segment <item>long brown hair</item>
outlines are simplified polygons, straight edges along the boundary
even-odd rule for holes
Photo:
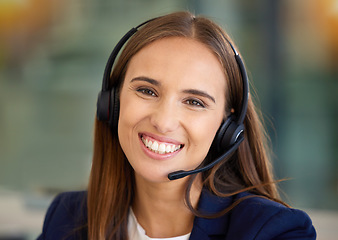
[[[88,189],[88,239],[112,239],[117,240],[128,239],[127,233],[128,213],[133,199],[134,173],[121,148],[117,137],[106,124],[95,119],[94,149],[92,166]],[[133,35],[126,45],[116,63],[112,72],[110,84],[119,89],[124,79],[129,60],[144,47],[157,40],[173,36],[184,37],[197,40],[209,48],[218,58],[224,69],[225,76],[228,80],[227,85],[226,114],[240,110],[242,95],[242,85],[241,76],[233,52],[226,39],[231,42],[230,38],[217,24],[203,17],[196,17],[188,12],[178,12],[161,17],[149,22]],[[216,195],[223,196],[230,196],[242,191],[251,191],[258,195],[278,201],[278,195],[271,171],[269,160],[267,154],[265,133],[257,110],[254,105],[250,95],[245,120],[245,140],[231,158],[202,174],[204,186]],[[187,203],[194,213],[198,214],[197,210],[193,209],[187,196]],[[192,183],[193,176],[186,191],[188,192]]]

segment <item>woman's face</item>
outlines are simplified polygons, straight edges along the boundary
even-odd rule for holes
[[[122,148],[136,175],[152,182],[159,182],[168,181],[167,175],[171,172],[179,170],[190,170],[195,168],[203,161],[207,154],[216,133],[224,117],[226,80],[220,63],[214,54],[204,45],[194,40],[181,37],[172,37],[155,41],[138,52],[130,61],[122,87],[120,95],[120,111],[118,129],[119,140]]]

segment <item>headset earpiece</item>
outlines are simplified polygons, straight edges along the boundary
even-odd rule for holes
[[[119,113],[119,102],[117,94],[116,89],[114,86],[111,90],[105,91],[100,91],[97,102],[97,119],[100,121],[108,123],[109,127],[114,131],[118,130],[117,129]]]
[[[111,91],[111,95],[110,100],[111,98],[110,105],[110,119],[109,124],[112,130],[112,131],[117,132],[118,127],[119,111],[119,101],[118,94],[115,87],[113,87]]]
[[[217,153],[221,153],[228,149],[229,147],[233,145],[237,142],[244,131],[244,126],[243,124],[239,124],[235,121],[235,117],[234,115],[230,115],[221,125],[218,130],[214,140],[214,142],[216,149]]]
[[[98,96],[97,105],[97,118],[99,121],[108,122],[110,117],[110,110],[109,112],[110,107],[110,103],[111,91],[107,90],[108,91],[100,91]]]

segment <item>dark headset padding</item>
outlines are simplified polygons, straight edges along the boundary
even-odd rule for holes
[[[214,140],[216,147],[217,152],[220,153],[225,152],[223,151],[236,143],[236,142],[243,133],[244,131],[244,125],[242,124],[238,124],[234,119],[236,118],[232,115],[230,115],[226,120],[226,121],[222,123],[218,130]]]
[[[116,91],[115,87],[114,86],[111,90],[105,91],[100,91],[97,102],[97,117],[98,121],[107,122],[112,130],[117,129],[119,113],[119,102]]]
[[[110,100],[111,98],[110,105],[110,119],[109,124],[111,128],[114,132],[117,132],[118,127],[119,111],[119,101],[118,94],[115,87],[113,87],[111,91],[111,95]]]
[[[98,95],[97,104],[97,118],[99,121],[108,122],[110,117],[110,110],[109,112],[110,104],[111,91],[109,90],[107,91],[100,91]]]

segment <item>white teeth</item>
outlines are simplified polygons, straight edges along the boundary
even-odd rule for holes
[[[152,141],[148,141],[146,145],[147,147],[147,148],[151,149],[152,145]]]
[[[167,153],[172,152],[172,148],[171,145],[167,145],[165,149],[165,152],[169,152]]]
[[[153,142],[147,139],[144,139],[142,136],[142,141],[146,147],[156,153],[162,154],[175,152],[181,148],[181,145],[177,145],[161,143],[160,144],[156,141]]]
[[[161,143],[159,146],[158,150],[160,154],[166,153],[165,152],[166,147],[164,143]]]
[[[159,146],[158,142],[156,141],[154,141],[154,142],[151,147],[151,148],[153,151],[157,151]]]

